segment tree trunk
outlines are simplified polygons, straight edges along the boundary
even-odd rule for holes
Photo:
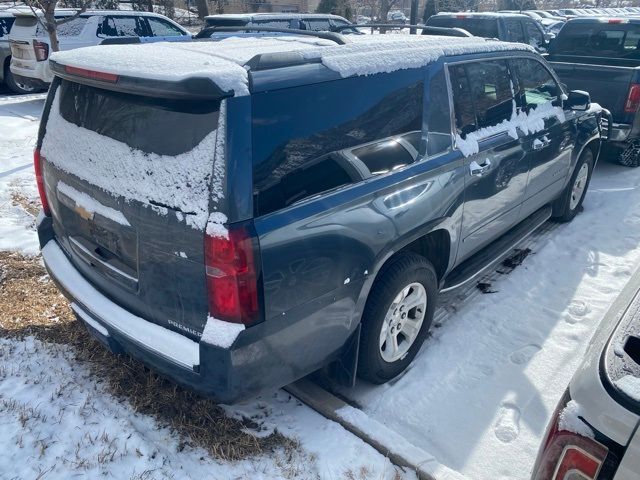
[[[207,0],[196,0],[196,2],[198,13],[199,18],[202,19],[206,16],[209,15],[208,5],[207,4]]]
[[[57,33],[57,26],[55,16],[55,2],[50,2],[52,3],[47,4],[45,9],[43,13],[44,18],[45,28],[48,34],[50,42],[50,48],[53,53],[59,51],[59,43]]]

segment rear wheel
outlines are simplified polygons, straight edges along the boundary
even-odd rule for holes
[[[36,89],[38,88],[28,86],[17,81],[14,76],[10,70],[8,64],[5,68],[4,77],[5,82],[8,88],[13,92],[19,94],[23,94],[34,93],[40,90]]]
[[[554,219],[560,222],[568,222],[572,220],[580,210],[590,182],[594,163],[594,158],[592,150],[588,148],[584,150],[578,161],[570,181],[561,195],[555,202],[553,206],[553,215]]]
[[[640,140],[633,140],[627,143],[625,148],[621,151],[617,161],[622,165],[630,167],[636,167],[640,166]]]
[[[358,363],[358,376],[374,383],[383,383],[395,377],[407,368],[419,350],[426,337],[433,318],[437,296],[437,278],[433,266],[423,257],[416,254],[408,253],[399,255],[388,264],[380,274],[373,286],[364,311]]]

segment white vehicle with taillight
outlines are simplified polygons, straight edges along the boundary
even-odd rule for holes
[[[565,394],[554,413],[541,446],[531,480],[636,480],[640,477],[640,269],[634,275],[602,321],[601,326],[592,339],[583,362],[576,372]]]
[[[69,50],[101,44],[105,39],[123,37],[133,37],[154,38],[154,40],[170,40],[191,35],[190,33],[178,24],[160,14],[132,11],[87,11],[71,21],[59,25],[57,29],[60,50]],[[54,79],[48,61],[51,50],[49,36],[41,22],[32,11],[25,11],[15,15],[16,19],[9,35],[12,56],[10,68],[13,75],[23,83],[35,87],[45,87]],[[74,15],[76,11],[72,9],[61,9],[56,11],[55,16],[60,19]]]

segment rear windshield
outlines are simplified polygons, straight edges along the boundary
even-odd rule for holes
[[[200,144],[204,137],[217,128],[220,101],[195,101],[158,99],[108,91],[67,81],[63,81],[60,87],[60,113],[64,119],[78,126],[111,138],[143,152],[174,156],[187,152]]]
[[[21,16],[16,18],[15,25],[17,27],[32,27],[36,25],[37,24],[37,20],[35,16]]]
[[[0,38],[7,36],[9,34],[11,27],[14,22],[15,18],[0,18]]]
[[[554,45],[554,51],[560,54],[568,55],[591,56],[615,58],[625,58],[640,59],[640,25],[632,24],[602,24],[590,25],[570,23],[564,26]]]
[[[465,18],[433,16],[428,20],[427,25],[432,26],[452,28],[456,27],[461,28],[476,36],[488,38],[497,38],[499,37],[497,20],[489,18]]]

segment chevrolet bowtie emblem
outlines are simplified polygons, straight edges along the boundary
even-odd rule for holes
[[[86,220],[93,220],[94,216],[94,212],[90,212],[88,211],[83,207],[79,205],[76,205],[74,211],[82,218]]]

